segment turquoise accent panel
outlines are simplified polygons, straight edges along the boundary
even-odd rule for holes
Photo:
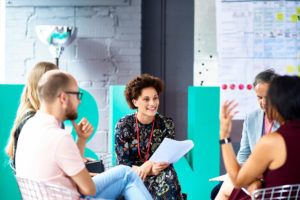
[[[0,169],[0,186],[1,190],[0,195],[0,199],[7,200],[13,199],[14,200],[21,200],[21,198],[13,172],[9,165],[9,158],[5,152],[5,148],[7,144],[11,129],[13,125],[20,100],[20,98],[24,85],[0,85],[1,96],[0,101],[0,148],[1,146],[0,161],[1,164]]]
[[[13,123],[15,119],[18,106],[20,102],[20,98],[24,85],[0,85],[0,89],[2,98],[0,98],[0,148],[1,146],[0,159],[1,164],[0,167],[0,186],[1,190],[0,195],[0,199],[7,200],[13,199],[14,200],[21,200],[17,184],[12,171],[9,165],[9,158],[5,152],[5,147],[7,143]],[[83,97],[82,102],[79,106],[78,111],[78,118],[77,123],[82,117],[86,117],[89,121],[95,128],[93,135],[88,139],[90,140],[96,132],[98,124],[99,118],[98,108],[96,102],[90,93],[84,90],[80,89],[84,93]],[[98,159],[97,155],[90,149],[86,148],[85,152],[85,156],[93,158]],[[72,135],[76,140],[76,134],[73,129],[71,122],[65,121],[65,128],[68,130],[72,130]]]
[[[174,164],[183,192],[188,194],[188,200],[209,199],[211,190],[214,187],[215,183],[210,183],[208,179],[219,175],[220,151],[218,142],[219,138],[219,94],[220,92],[219,87],[188,87],[188,138],[194,141],[195,146],[188,155],[188,159],[182,158],[176,163]],[[135,111],[129,109],[124,96],[124,92],[125,86],[110,86],[110,127],[112,151],[114,151],[113,147],[114,141],[114,129],[116,124],[119,119],[127,114],[134,112]]]
[[[196,200],[203,199],[210,199],[210,193],[215,184],[208,181],[211,178],[219,175],[220,156],[219,139],[219,106],[220,91],[219,87],[188,87],[188,138],[194,141],[194,147],[187,156],[188,160],[183,158],[175,164],[175,168],[178,174],[180,182],[182,186],[182,190],[188,194],[188,199]]]
[[[136,110],[134,110],[130,109],[126,101],[124,94],[125,89],[126,85],[111,85],[109,89],[109,125],[110,123],[109,128],[110,128],[109,132],[111,133],[109,137],[109,148],[111,152],[115,152],[114,147],[115,138],[114,135],[114,130],[116,125],[119,120],[120,119],[126,115],[129,114],[136,112]]]

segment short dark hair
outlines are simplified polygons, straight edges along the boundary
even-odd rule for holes
[[[276,77],[278,77],[278,74],[275,73],[274,69],[268,69],[264,71],[263,71],[256,75],[256,76],[253,83],[253,87],[255,88],[257,84],[262,83],[271,83],[272,80]]]
[[[141,75],[136,77],[127,83],[126,88],[124,93],[126,100],[128,104],[131,109],[137,109],[137,107],[133,104],[132,100],[134,99],[138,99],[138,98],[141,94],[142,89],[150,87],[153,87],[157,92],[159,96],[163,91],[164,85],[163,81],[156,77],[152,76],[148,74],[143,74]]]
[[[59,94],[60,90],[66,90],[70,82],[70,78],[69,77],[66,73],[56,70],[52,70],[52,71],[47,72],[43,75],[38,84],[37,91],[39,100],[42,101],[48,102],[48,103],[53,101]]]
[[[290,120],[299,120],[300,118],[300,78],[296,76],[290,76],[284,75],[286,76],[281,76],[274,78],[270,85],[268,92],[268,97],[270,105],[270,110],[274,107],[277,109],[278,113],[282,116],[285,121]],[[272,113],[271,114],[270,118],[273,118]]]

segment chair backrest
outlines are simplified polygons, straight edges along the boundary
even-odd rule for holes
[[[72,198],[72,194],[70,190],[64,187],[48,184],[41,182],[28,179],[16,176],[17,183],[23,200],[41,200],[39,199],[48,200],[71,200]]]
[[[289,200],[293,200],[300,199],[300,184],[294,184],[290,185],[285,185],[273,187],[266,188],[255,190],[253,194],[252,195],[252,200],[283,200],[281,199]]]

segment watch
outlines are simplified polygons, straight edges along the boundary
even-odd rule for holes
[[[221,144],[226,144],[231,142],[231,138],[229,137],[224,139],[223,139],[218,142]]]

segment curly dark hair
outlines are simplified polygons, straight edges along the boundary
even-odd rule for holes
[[[159,95],[163,92],[164,88],[164,84],[162,80],[157,77],[152,76],[148,74],[143,74],[141,75],[136,77],[127,83],[124,94],[127,102],[130,108],[133,109],[137,109],[137,107],[133,104],[132,100],[134,99],[136,100],[140,96],[143,89],[145,88],[152,87],[157,91],[158,95]]]

